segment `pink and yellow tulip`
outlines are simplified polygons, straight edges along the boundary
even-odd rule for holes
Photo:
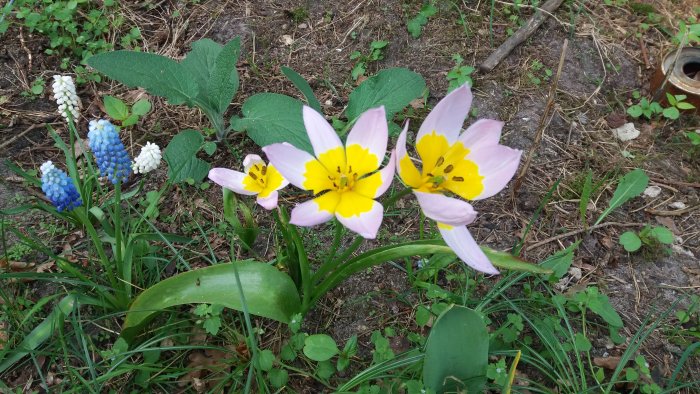
[[[366,238],[375,238],[383,218],[383,206],[375,200],[388,189],[395,172],[395,164],[393,154],[385,168],[378,170],[386,154],[388,135],[388,129],[384,107],[370,109],[360,116],[350,132],[344,145],[330,124],[317,112],[306,105],[303,109],[303,121],[314,152],[312,155],[287,143],[272,144],[263,148],[270,161],[290,183],[304,190],[311,191],[316,197],[296,206],[291,213],[290,223],[301,226],[313,226],[327,221],[335,217],[346,227]]]
[[[271,210],[277,207],[278,197],[278,190],[284,187],[289,183],[272,164],[266,165],[260,156],[253,154],[248,154],[243,161],[244,167],[244,172],[235,171],[230,169],[222,168],[215,168],[211,169],[208,175],[209,179],[221,186],[243,195],[257,195],[257,203],[267,210]]]
[[[417,168],[407,153],[406,146],[407,128],[400,134],[396,149],[399,174],[404,183],[412,189],[425,215],[438,222],[438,228],[445,241],[463,261],[475,269],[490,274],[498,274],[497,270],[478,246],[465,226],[475,220],[477,213],[468,202],[449,196],[453,195],[466,200],[479,200],[493,196],[504,188],[516,172],[522,152],[499,144],[503,122],[483,119],[477,121],[460,134],[464,121],[470,110],[472,95],[468,85],[464,85],[449,94],[438,103],[421,125],[416,138],[416,150],[421,160],[421,170]]]

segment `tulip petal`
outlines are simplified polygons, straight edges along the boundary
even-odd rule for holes
[[[291,224],[307,227],[314,226],[326,222],[331,219],[340,200],[340,194],[336,192],[331,191],[313,199],[297,205],[291,212],[290,223]]]
[[[438,223],[438,228],[445,242],[455,253],[461,260],[474,269],[489,274],[498,274],[499,272],[492,264],[471,235],[466,226],[451,226]]]
[[[513,177],[518,167],[522,151],[514,149],[501,145],[497,145],[477,150],[469,154],[467,158],[477,164],[479,175],[485,177],[482,179],[483,189],[473,200],[479,200],[490,197],[500,192]]]
[[[267,185],[266,190],[275,191],[273,190],[278,190],[288,185],[289,183],[275,167],[273,164],[268,164],[267,169],[266,179]]]
[[[388,138],[388,128],[384,106],[368,110],[361,115],[348,135],[346,143],[346,152],[348,168],[352,167],[352,172],[356,172],[361,176],[377,169],[381,163],[386,153]]]
[[[336,212],[336,217],[344,226],[365,238],[370,239],[375,239],[383,218],[383,206],[376,201],[360,195],[346,192],[342,195],[340,203]],[[350,216],[345,216],[341,213],[348,210],[353,210],[357,207],[356,203],[359,199],[364,200],[359,205],[363,206],[369,204],[369,210],[358,214],[354,214]]]
[[[272,164],[282,175],[286,179],[295,186],[304,190],[308,190],[313,189],[315,193],[330,188],[325,183],[328,183],[327,174],[321,174],[317,177],[317,182],[308,182],[306,174],[307,172],[307,165],[321,172],[325,172],[325,169],[315,167],[322,167],[314,157],[307,152],[301,150],[288,143],[277,143],[262,148],[265,153]],[[318,185],[317,186],[318,181],[324,184]]]
[[[424,214],[428,217],[438,222],[454,226],[461,226],[469,224],[475,220],[477,213],[470,204],[464,201],[442,195],[438,193],[427,193],[414,190],[414,193]]]
[[[469,150],[473,152],[479,149],[495,145],[497,145],[500,139],[501,133],[504,123],[500,121],[488,119],[480,119],[468,127],[466,131],[458,138]]]
[[[244,171],[245,173],[249,173],[249,171],[252,166],[256,164],[260,164],[265,165],[265,163],[262,158],[258,155],[254,154],[249,154],[243,159]]]
[[[442,99],[438,103],[428,115],[420,127],[416,140],[418,143],[426,135],[430,134],[434,131],[440,135],[444,135],[447,139],[449,144],[454,143],[457,139],[470,109],[472,101],[472,94],[469,85],[465,84],[454,90]]]
[[[395,159],[396,155],[395,151],[392,151],[388,164],[382,169],[369,176],[356,181],[353,190],[357,193],[370,198],[376,198],[382,195],[390,186],[395,173]]]
[[[256,202],[264,208],[268,210],[271,210],[277,207],[278,201],[278,191],[272,191],[265,197],[262,196],[262,194],[259,194]]]
[[[246,195],[254,195],[260,192],[246,189],[243,181],[247,176],[246,174],[236,171],[224,168],[212,168],[208,174],[208,178],[217,184],[233,191],[236,193]]]
[[[397,171],[400,177],[405,184],[413,188],[418,188],[421,186],[422,180],[421,174],[413,163],[410,157],[407,153],[406,146],[406,142],[408,126],[408,121],[398,138],[396,145],[397,165]]]
[[[322,115],[315,110],[307,106],[303,106],[303,118],[305,127],[316,157],[331,171],[338,166],[344,169],[345,165],[344,148],[340,139],[335,131]]]

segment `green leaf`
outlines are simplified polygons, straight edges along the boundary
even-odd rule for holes
[[[252,315],[265,317],[285,323],[289,323],[289,318],[300,309],[300,300],[295,286],[288,275],[267,264],[250,261],[220,264],[182,273],[163,280],[142,292],[133,302],[128,310],[122,329],[122,336],[130,342],[142,326],[157,314],[170,307],[187,304],[198,303],[219,304],[232,309],[243,310],[243,301]],[[237,283],[236,269],[237,269],[245,300],[241,299],[236,289]]]
[[[300,90],[306,99],[309,106],[322,114],[322,109],[320,103],[315,96],[312,89],[306,80],[302,76],[292,69],[288,67],[283,66],[281,69],[284,75],[293,83],[296,88]]]
[[[453,306],[438,317],[428,337],[425,348],[425,357],[423,367],[423,379],[425,387],[438,393],[461,391],[466,385],[466,392],[481,392],[486,379],[485,375],[488,363],[489,338],[487,328],[479,313],[462,306]]]
[[[123,120],[121,126],[124,127],[128,127],[136,124],[137,123],[139,118],[138,115],[132,113],[132,114],[127,117],[127,118]]]
[[[683,110],[687,110],[696,108],[693,104],[685,102],[678,102],[676,106],[677,108]]]
[[[123,50],[98,54],[89,58],[88,63],[91,67],[113,79],[129,87],[142,87],[152,94],[166,98],[170,104],[185,104],[192,106],[199,89],[194,78],[187,70],[175,61],[164,56],[148,53]]]
[[[105,95],[103,99],[105,110],[110,117],[115,120],[122,121],[126,119],[129,115],[129,111],[127,105],[121,100],[115,97],[109,95]]]
[[[272,351],[268,349],[263,349],[258,355],[259,368],[263,371],[267,372],[271,370],[273,366],[275,360],[275,356]]]
[[[240,52],[240,38],[235,38],[227,43],[223,48],[217,57],[209,79],[207,83],[207,97],[212,106],[218,113],[223,114],[229,106],[239,87],[239,79],[236,67]]]
[[[205,38],[194,42],[191,50],[181,62],[181,66],[187,70],[192,76],[197,84],[200,88],[199,97],[207,101],[208,92],[206,91],[210,78],[215,67],[217,58],[221,52],[223,47],[219,44],[210,39]]]
[[[627,113],[634,118],[639,118],[643,113],[641,106],[637,105],[632,105],[634,106],[630,106],[627,110]]]
[[[551,269],[553,271],[553,275],[558,279],[562,278],[568,271],[572,263],[575,250],[578,246],[580,242],[579,240],[565,249],[549,257],[543,262],[539,265],[543,267]]]
[[[427,325],[430,319],[431,315],[430,311],[424,306],[423,305],[419,305],[416,311],[415,318],[416,323],[417,325],[422,327]]]
[[[213,316],[204,320],[203,324],[203,328],[204,328],[206,332],[212,335],[217,335],[219,330],[221,326],[221,319],[217,316]]]
[[[592,178],[593,174],[591,169],[589,169],[586,176],[582,189],[580,197],[579,206],[579,210],[581,221],[585,226],[587,222],[586,219],[586,215],[589,201],[592,190]]]
[[[287,371],[283,369],[274,368],[268,373],[268,378],[273,387],[280,388],[286,385],[288,381],[289,376]]]
[[[207,175],[211,165],[195,156],[202,146],[204,139],[202,135],[195,130],[184,130],[175,136],[168,145],[165,150],[163,156],[169,167],[168,175],[171,182],[176,183],[184,181],[189,178],[199,182]]]
[[[42,322],[23,338],[22,342],[11,352],[6,352],[0,353],[0,373],[2,373],[12,366],[18,361],[31,352],[35,350],[48,339],[53,336],[55,330],[63,325],[65,316],[71,314],[77,305],[79,296],[73,294],[69,294],[59,301],[49,316],[45,318]]]
[[[619,242],[627,252],[635,252],[641,248],[642,242],[638,235],[632,231],[627,231],[620,235]]]
[[[629,200],[643,193],[647,186],[649,179],[643,170],[639,169],[636,169],[623,176],[618,185],[609,204],[609,206],[601,215],[595,223],[595,225],[599,224],[606,216]]]
[[[599,316],[611,326],[616,327],[623,327],[623,322],[619,315],[611,305],[607,296],[598,292],[598,287],[590,287],[586,290],[588,298],[588,308]]]
[[[140,100],[136,101],[132,107],[132,113],[139,116],[143,116],[150,112],[151,108],[151,104],[149,100],[147,99],[138,99]]]
[[[327,361],[339,353],[339,350],[336,343],[333,338],[325,334],[316,334],[306,337],[304,345],[303,352],[309,359],[320,362]]]
[[[303,123],[302,114],[302,102],[288,96],[272,93],[259,93],[248,98],[244,103],[241,112],[244,118],[235,118],[231,120],[232,127],[238,131],[246,131],[249,137],[257,144],[262,147],[270,144],[286,142],[308,152],[313,152]]]
[[[657,239],[660,243],[665,244],[672,244],[674,241],[674,235],[670,230],[665,227],[661,226],[657,226],[652,228],[649,233],[649,235]]]
[[[575,344],[576,347],[578,351],[588,352],[592,349],[592,345],[590,341],[586,336],[581,333],[576,333],[574,338]]]
[[[677,103],[676,97],[673,95],[667,92],[666,95],[666,97],[670,105],[675,106]]]
[[[484,252],[494,266],[498,268],[509,270],[527,272],[537,274],[550,274],[554,272],[546,267],[536,265],[525,261],[507,252],[497,251],[484,246],[481,246],[482,251]]]
[[[211,156],[212,155],[215,153],[217,147],[216,143],[215,143],[211,141],[208,141],[203,144],[203,149],[207,155]]]
[[[425,81],[419,74],[404,68],[391,68],[379,72],[378,74],[366,80],[361,84],[350,94],[347,108],[345,113],[348,119],[355,120],[366,110],[384,105],[388,121],[392,119],[394,114],[404,109],[414,99],[422,94],[425,88]]]
[[[673,120],[677,119],[681,115],[680,114],[679,110],[675,107],[670,107],[663,109],[663,116],[669,119]]]

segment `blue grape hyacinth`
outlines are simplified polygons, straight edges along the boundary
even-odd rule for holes
[[[43,192],[59,212],[65,211],[70,211],[82,205],[82,200],[71,178],[63,171],[55,167],[51,161],[46,161],[40,168],[42,175],[41,179],[42,185],[41,187]]]
[[[122,183],[127,181],[132,171],[132,165],[131,160],[122,142],[119,137],[116,127],[106,120],[90,121],[88,135],[90,148],[95,156],[98,167],[102,176],[107,176],[112,183],[117,184],[120,180]]]

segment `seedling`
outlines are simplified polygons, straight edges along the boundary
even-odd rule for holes
[[[654,101],[650,102],[647,98],[640,98],[641,96],[638,91],[633,91],[633,98],[640,99],[639,103],[629,107],[626,112],[635,119],[643,116],[648,119],[663,112],[663,109],[660,104]]]
[[[471,86],[473,85],[471,75],[475,70],[475,68],[470,66],[462,65],[464,59],[458,54],[453,54],[452,58],[455,62],[455,66],[448,72],[447,77],[448,82],[449,80],[448,93],[455,89],[464,84],[467,83]]]
[[[220,315],[223,310],[224,306],[216,304],[199,304],[194,310],[194,314],[201,318],[196,323],[202,325],[206,332],[212,335],[217,335],[221,326],[221,319]]]
[[[355,51],[351,53],[350,58],[351,60],[355,60],[355,64],[351,72],[352,80],[356,80],[366,72],[368,64],[380,60],[384,58],[384,51],[389,42],[387,41],[373,41],[370,45],[370,50],[368,54],[363,54],[359,51]]]
[[[136,124],[140,118],[146,115],[151,109],[151,103],[146,99],[140,99],[134,103],[131,108],[121,100],[115,97],[107,95],[103,99],[105,110],[110,117],[114,120],[120,122],[122,127],[128,127]]]
[[[673,95],[669,93],[665,93],[670,106],[666,108],[662,111],[664,117],[672,120],[676,120],[680,115],[680,110],[684,110],[695,109],[695,106],[690,103],[683,101],[688,97],[685,95]]]
[[[534,60],[529,68],[530,70],[527,74],[529,81],[534,85],[538,86],[544,81],[548,81],[553,74],[552,70],[548,68],[544,68],[543,63],[538,60]]]
[[[620,235],[619,243],[629,252],[635,252],[639,250],[644,246],[654,249],[660,245],[668,245],[673,243],[674,239],[673,233],[665,227],[661,226],[656,226],[652,227],[647,224],[638,234],[633,231],[628,231]]]
[[[416,39],[419,38],[422,33],[422,28],[428,23],[428,19],[436,14],[438,10],[431,1],[423,6],[418,14],[413,18],[408,21],[407,25],[407,29],[411,36]]]

